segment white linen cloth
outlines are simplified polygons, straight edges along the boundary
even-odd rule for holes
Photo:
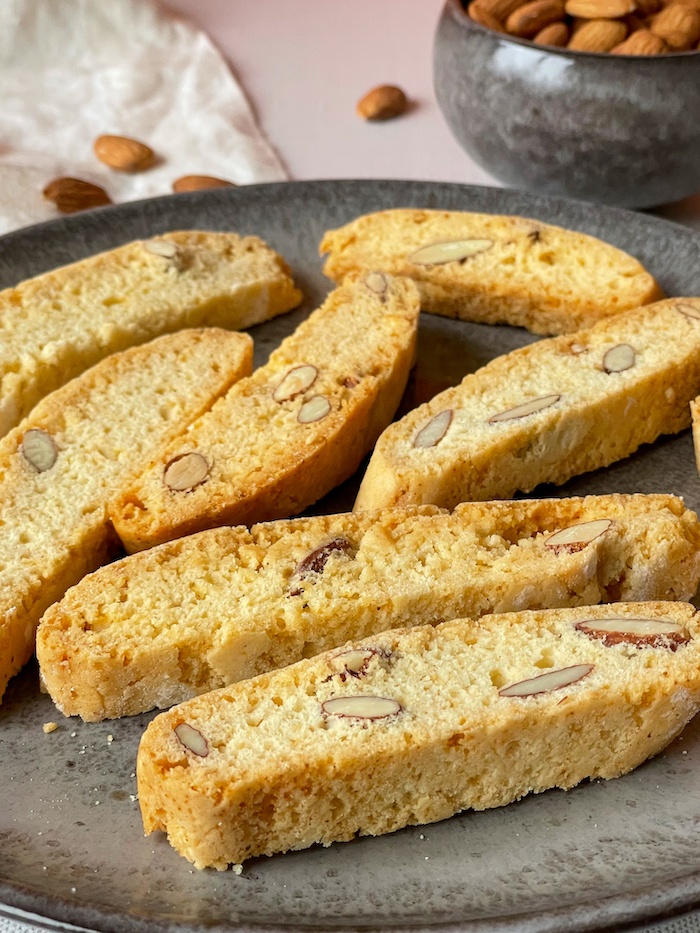
[[[81,178],[104,187],[115,203],[170,193],[172,181],[185,174],[209,174],[240,184],[285,180],[286,171],[259,131],[240,87],[207,36],[147,0],[0,0],[0,232],[59,216],[55,206],[43,198],[42,190],[51,179],[64,175]],[[134,175],[113,171],[99,161],[91,150],[96,137],[105,133],[130,136],[148,144],[163,161],[151,170]]]
[[[170,193],[172,181],[185,174],[211,174],[239,184],[284,180],[287,176],[279,160],[260,133],[240,87],[206,35],[145,0],[0,0],[0,233],[61,215],[41,194],[51,179],[67,174],[105,187],[115,203]],[[131,136],[151,146],[162,161],[153,169],[134,175],[115,172],[100,162],[91,150],[96,136],[105,133]],[[0,917],[0,933],[29,933],[38,929],[32,924]]]

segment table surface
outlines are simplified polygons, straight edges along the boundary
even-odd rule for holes
[[[263,131],[283,161],[292,179],[351,178],[394,178],[492,185],[500,184],[462,151],[443,120],[432,86],[432,47],[435,30],[444,0],[222,0],[164,0],[168,9],[182,14],[205,30],[223,53],[248,96]],[[412,103],[407,114],[384,123],[367,123],[355,115],[355,104],[371,87],[387,83],[402,86]],[[700,194],[654,212],[700,229]]]

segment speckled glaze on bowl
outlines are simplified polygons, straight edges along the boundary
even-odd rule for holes
[[[595,54],[541,46],[499,34],[472,21],[458,0],[446,0],[436,33],[434,49],[434,83],[438,102],[454,135],[466,152],[492,175],[509,186],[542,194],[561,195],[618,206],[641,208],[662,205],[700,191],[700,51],[649,57]]]

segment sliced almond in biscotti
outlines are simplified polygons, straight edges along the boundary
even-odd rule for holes
[[[621,20],[603,19],[594,19],[586,22],[574,35],[567,46],[574,50],[593,52],[606,52],[618,45],[624,40],[627,34],[627,26]]]
[[[508,498],[518,491],[528,492],[541,483],[562,483],[575,475],[608,465],[634,452],[641,444],[653,442],[659,435],[679,432],[690,424],[689,402],[700,393],[700,299],[670,299],[604,320],[587,331],[538,342],[498,358],[390,426],[379,439],[361,485],[355,509],[369,509],[430,503],[450,508],[460,501]],[[444,411],[451,412],[449,426],[432,447],[415,443]]]
[[[141,740],[137,762],[138,794],[146,833],[163,829],[172,845],[199,868],[239,864],[250,857],[391,832],[406,825],[440,821],[465,808],[486,810],[553,787],[569,789],[585,779],[610,779],[625,774],[666,747],[700,709],[700,620],[691,604],[654,602],[486,616],[478,625],[465,620],[391,631],[345,646],[345,651],[375,652],[359,678],[344,676],[334,651],[194,699],[154,718]],[[576,627],[582,622],[604,625],[611,617],[629,640],[611,644]],[[641,618],[681,639],[642,643],[633,629]]]
[[[139,550],[188,533],[223,524],[245,524],[299,513],[352,474],[395,412],[401,398],[413,360],[419,305],[418,290],[410,280],[374,274],[338,288],[272,354],[267,364],[239,384],[185,434],[167,446],[111,509],[112,520],[127,550]],[[196,455],[207,465],[198,482],[176,488],[167,480],[173,463],[180,457]]]
[[[34,651],[34,633],[42,613],[71,586],[118,551],[118,541],[107,519],[107,503],[161,445],[185,429],[237,380],[251,372],[252,340],[246,335],[215,329],[184,331],[111,356],[44,399],[21,424],[0,441],[0,500],[2,504],[2,531],[0,543],[0,697],[10,677],[22,667]]]
[[[112,353],[186,327],[215,326],[236,330],[252,326],[291,309],[299,303],[302,294],[295,288],[284,260],[256,237],[239,237],[236,233],[172,232],[128,244],[34,278],[0,292],[0,437],[17,424],[41,398]]]
[[[631,256],[593,237],[519,217],[410,209],[398,209],[362,216],[343,227],[325,233],[319,249],[328,255],[323,272],[338,283],[348,274],[364,274],[376,268],[413,278],[420,290],[422,311],[486,323],[507,323],[523,326],[534,332],[544,334],[571,332],[593,324],[599,320],[661,298],[663,293],[651,275]]]
[[[104,568],[79,583],[43,616],[37,639],[37,653],[45,685],[62,713],[94,720],[134,714],[173,703],[388,628],[463,616],[478,618],[488,612],[598,603],[616,600],[687,599],[693,595],[700,579],[700,522],[677,498],[661,494],[463,504],[452,515],[432,507],[304,518],[236,528],[212,529],[132,556]],[[342,656],[349,680],[362,675],[368,658]]]

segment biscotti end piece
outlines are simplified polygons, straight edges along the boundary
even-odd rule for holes
[[[537,334],[566,334],[592,325],[600,320],[664,297],[654,277],[632,256],[596,238],[526,218],[459,212],[407,209],[396,209],[366,215],[324,235],[319,252],[329,254],[323,272],[337,283],[346,276],[376,269],[413,278],[420,288],[422,311],[490,324],[503,323],[522,326]]]
[[[259,238],[231,233],[177,231],[134,242],[47,273],[0,292],[0,437],[20,422],[40,399],[110,354],[184,328],[215,326],[234,331],[249,327],[294,308],[302,299],[284,260]]]
[[[403,393],[413,361],[419,308],[418,292],[412,281],[373,273],[337,289],[273,352],[267,364],[237,386],[182,437],[168,446],[110,510],[114,525],[128,552],[139,550],[206,528],[226,524],[248,524],[297,514],[353,474],[394,414]]]
[[[49,605],[62,597],[68,588],[119,551],[117,538],[107,519],[107,503],[161,444],[180,433],[236,381],[252,370],[252,341],[249,336],[215,328],[181,331],[109,357],[47,397],[34,409],[29,417],[0,441],[0,499],[2,515],[0,550],[0,697],[10,677],[18,672],[34,651],[34,634],[40,618]]]
[[[573,476],[606,466],[633,453],[639,446],[688,427],[690,419],[689,403],[700,391],[700,298],[674,298],[624,313],[578,333],[540,341],[496,359],[393,424],[380,436],[362,482],[354,508],[361,510],[429,503],[451,508],[461,501],[509,498],[517,491],[529,492],[542,482],[561,484]]]
[[[587,778],[616,778],[662,750],[700,709],[700,626],[693,606],[676,603],[621,603],[610,606],[520,613],[486,617],[477,624],[463,620],[405,630],[394,630],[190,701],[154,719],[141,740],[137,768],[139,799],[146,833],[164,829],[172,845],[199,868],[240,864],[247,858],[395,831],[405,826],[442,820],[461,810],[493,808],[554,787],[569,789]]]
[[[135,714],[170,705],[387,629],[498,612],[585,605],[602,602],[691,599],[700,581],[700,522],[676,497],[667,495],[614,495],[577,498],[462,504],[451,515],[432,506],[276,521],[247,528],[213,529],[157,547],[109,565],[81,581],[44,615],[37,636],[37,655],[44,684],[60,711],[92,721]]]

